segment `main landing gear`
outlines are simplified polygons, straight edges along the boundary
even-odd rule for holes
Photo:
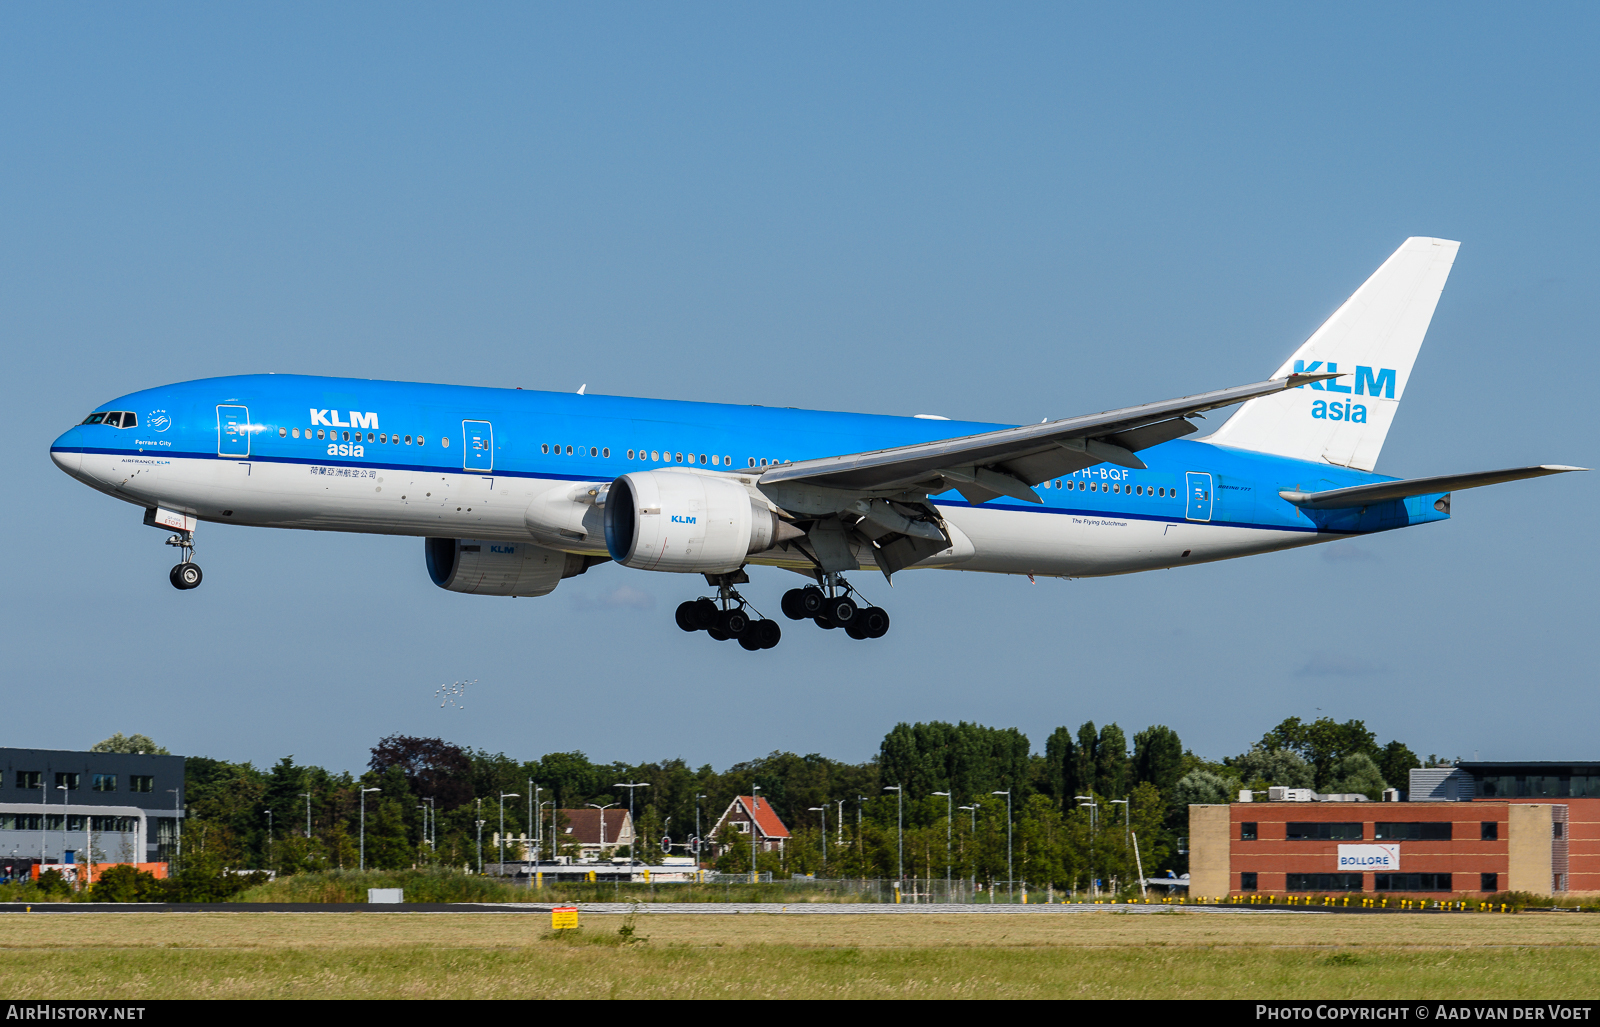
[[[849,637],[859,640],[881,638],[888,632],[890,621],[887,612],[875,606],[862,606],[855,600],[853,587],[836,573],[823,576],[823,588],[814,585],[790,590],[784,594],[781,604],[784,614],[792,620],[810,619],[824,629],[842,628]]]
[[[714,639],[721,641],[736,640],[747,652],[774,648],[782,638],[781,626],[773,620],[752,618],[748,602],[733,587],[733,575],[719,575],[713,583],[718,584],[718,599],[703,597],[680,604],[675,615],[678,626],[686,632],[705,631]],[[740,581],[749,580],[741,574]]]
[[[188,590],[198,587],[203,579],[201,568],[193,562],[194,545],[192,531],[182,531],[166,540],[166,545],[180,548],[183,552],[183,560],[172,568],[169,574],[169,579],[174,587],[180,590]]]

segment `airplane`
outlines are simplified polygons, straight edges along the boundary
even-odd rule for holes
[[[860,600],[846,572],[948,569],[1073,579],[1172,568],[1299,547],[1446,519],[1456,490],[1585,468],[1551,464],[1400,480],[1373,472],[1460,243],[1409,238],[1268,380],[1189,396],[1022,426],[957,421],[936,415],[890,416],[537,391],[266,374],[206,378],[135,392],[101,405],[51,444],[52,461],[79,482],[143,509],[145,523],[174,533],[166,542],[183,553],[168,578],[181,591],[202,583],[193,543],[199,522],[423,537],[425,569],[439,588],[475,595],[540,596],[607,560],[635,570],[701,575],[716,593],[684,601],[676,610],[678,627],[757,651],[778,645],[783,631],[739,593],[751,565],[785,568],[813,579],[781,597],[782,614],[863,640],[887,634],[888,612]],[[1192,439],[1205,412],[1240,404],[1212,435]]]

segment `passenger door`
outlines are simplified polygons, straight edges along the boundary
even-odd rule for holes
[[[232,405],[217,405],[218,455],[224,457],[248,457],[250,453],[249,413],[247,407]]]
[[[1191,521],[1206,522],[1211,521],[1213,504],[1212,493],[1212,475],[1207,472],[1186,472],[1187,495],[1186,502],[1186,518]]]
[[[494,455],[492,426],[490,422],[478,420],[463,420],[464,470],[469,471],[489,472],[493,470]]]

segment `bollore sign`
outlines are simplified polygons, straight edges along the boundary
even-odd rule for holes
[[[1341,871],[1370,871],[1391,872],[1400,870],[1400,844],[1342,844],[1338,846],[1337,868]]]

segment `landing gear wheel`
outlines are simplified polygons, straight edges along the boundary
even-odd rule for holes
[[[800,589],[799,608],[805,617],[815,617],[821,614],[826,603],[827,599],[822,590],[813,584]]]
[[[780,606],[783,613],[789,619],[798,621],[804,619],[808,616],[803,605],[804,589],[796,588],[785,592],[781,600]]]
[[[857,605],[847,596],[837,596],[827,601],[823,615],[827,617],[836,627],[847,627],[857,615]]]
[[[870,637],[866,632],[865,626],[859,616],[844,628],[847,635],[853,639],[860,640],[864,640]]]
[[[812,619],[821,628],[830,630],[839,626],[826,616],[818,615]]]
[[[741,634],[737,639],[740,646],[746,650],[751,652],[758,651],[763,648],[760,640],[754,630],[750,630]]]
[[[781,626],[775,621],[768,619],[764,619],[753,624],[747,634],[755,635],[759,640],[761,649],[770,649],[776,646],[782,638]]]
[[[686,601],[678,606],[675,613],[675,620],[677,624],[683,631],[692,633],[701,629],[697,616],[696,605],[694,601]]]
[[[174,566],[169,574],[169,579],[174,587],[180,590],[189,590],[199,586],[204,578],[199,566],[191,562],[185,562]]]
[[[714,627],[706,629],[709,636],[715,640],[720,641],[728,641],[731,636]]]
[[[890,619],[886,611],[877,607],[869,607],[858,611],[854,623],[860,624],[861,637],[872,639],[881,638],[886,634],[889,628]]]
[[[693,606],[692,619],[698,629],[710,629],[717,626],[719,616],[721,612],[713,600],[706,598],[700,598],[687,605]]]
[[[749,617],[742,609],[732,608],[721,612],[718,617],[716,628],[729,637],[738,638],[745,634],[751,623]]]

